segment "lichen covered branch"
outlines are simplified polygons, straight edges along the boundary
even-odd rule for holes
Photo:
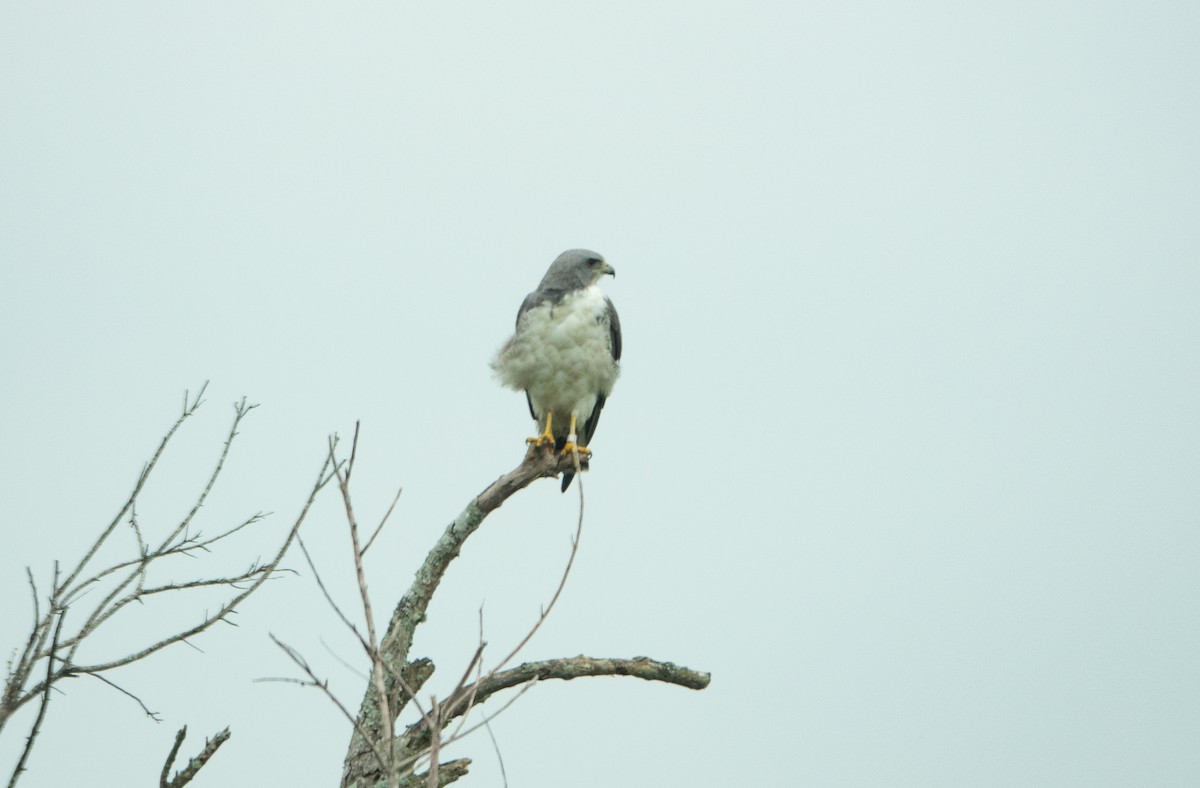
[[[711,677],[709,673],[700,672],[669,662],[654,660],[647,657],[621,658],[597,658],[581,656],[528,662],[511,669],[486,675],[443,704],[439,717],[442,728],[477,704],[483,703],[496,692],[532,683],[555,679],[565,681],[583,677],[608,676],[628,676],[650,681],[667,683],[694,690],[702,690],[709,685]],[[424,720],[410,726],[401,737],[401,751],[415,751],[425,747],[431,739],[429,727]]]
[[[160,779],[160,788],[181,788],[189,783],[208,762],[216,752],[230,737],[230,731],[228,727],[220,731],[210,739],[206,740],[204,747],[196,756],[190,759],[185,767],[177,771],[169,781],[165,778],[169,772],[186,734],[187,729],[185,725],[177,734],[171,750],[164,765]]]
[[[413,582],[396,607],[379,645],[378,654],[387,675],[387,694],[392,697],[400,694],[410,697],[418,691],[433,670],[421,671],[420,682],[403,687],[403,693],[398,692],[396,676],[407,674],[408,656],[416,628],[424,619],[429,604],[449,565],[459,554],[467,538],[479,528],[485,518],[514,494],[539,478],[554,477],[575,467],[573,457],[532,445],[519,466],[498,479],[474,498],[448,526],[416,572]],[[386,726],[381,711],[378,692],[372,682],[363,699],[345,764],[343,782],[345,786],[373,784],[377,771],[371,743],[363,737],[363,730],[373,737],[384,737]],[[399,714],[405,703],[388,703],[388,712],[393,718]]]
[[[447,737],[441,732],[457,719],[461,730],[471,709],[502,690],[518,688],[501,710],[537,682],[553,679],[566,680],[589,676],[629,676],[698,690],[709,686],[710,675],[677,665],[644,657],[630,659],[577,657],[529,662],[503,670],[512,654],[489,672],[479,671],[474,682],[465,681],[482,658],[483,642],[459,683],[444,702],[430,697],[428,708],[419,706],[420,719],[394,738],[384,739],[394,718],[420,690],[433,671],[432,663],[414,677],[409,656],[416,628],[425,620],[427,609],[448,568],[465,543],[490,513],[534,480],[577,470],[575,457],[532,445],[520,466],[501,477],[473,499],[447,527],[416,572],[410,586],[397,605],[373,657],[388,675],[383,692],[376,681],[369,681],[354,728],[343,771],[343,788],[379,788],[402,771],[398,786],[446,785],[464,775],[470,762],[465,759],[439,763],[440,748],[471,732],[477,725]],[[378,744],[387,741],[392,752],[392,770],[382,768]],[[414,774],[416,763],[431,763],[425,774]],[[514,655],[527,643],[532,632],[514,650]],[[572,548],[572,560],[578,545],[578,530]]]

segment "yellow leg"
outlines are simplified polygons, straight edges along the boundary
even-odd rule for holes
[[[585,447],[577,445],[576,425],[577,419],[576,414],[572,412],[570,422],[568,439],[562,450],[562,454],[570,453],[587,457],[591,455],[591,451]]]
[[[553,446],[555,442],[552,431],[552,412],[547,410],[545,429],[541,436],[525,439],[528,444],[540,446],[547,445]]]

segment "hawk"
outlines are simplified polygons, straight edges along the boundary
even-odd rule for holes
[[[554,260],[536,290],[527,295],[518,312],[515,332],[490,364],[502,386],[525,392],[529,409],[540,434],[526,442],[540,446],[552,445],[558,451],[590,456],[587,447],[596,430],[601,412],[619,374],[621,333],[617,310],[597,285],[602,276],[616,273],[599,253],[583,249],[566,250]],[[571,472],[564,472],[561,489],[565,492],[575,475]]]

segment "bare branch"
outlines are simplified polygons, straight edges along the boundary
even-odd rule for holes
[[[379,765],[383,768],[387,768],[388,763],[378,749],[374,740],[363,731],[359,723],[345,706],[328,687],[328,681],[319,679],[308,663],[295,649],[276,638],[274,634],[268,635],[308,677],[308,681],[290,678],[258,679],[259,682],[276,681],[294,683],[319,689],[328,697],[364,738]]]
[[[202,386],[191,405],[188,404],[188,394],[185,390],[183,411],[180,416],[164,436],[150,461],[144,465],[132,492],[117,514],[102,532],[71,573],[63,582],[61,587],[56,586],[53,593],[57,597],[60,591],[72,586],[75,581],[125,515],[132,507],[170,441],[186,419],[195,413],[202,402],[202,396],[208,384],[207,380]]]
[[[187,727],[185,724],[176,734],[173,745],[164,763],[160,776],[160,788],[168,788],[168,776],[182,743],[186,737]]]
[[[403,488],[399,488],[391,503],[380,522],[367,541],[362,550],[364,556],[389,519],[401,495]]]
[[[482,674],[482,653],[485,646],[483,623],[483,609],[482,604],[479,610],[479,644],[474,661],[476,670],[475,687],[477,687]],[[452,741],[461,733],[467,722],[470,711],[474,706],[474,696],[473,691],[467,696],[466,705],[467,710],[461,717],[458,725],[451,736]],[[462,695],[469,672],[469,668],[449,698],[456,698]],[[487,721],[485,716],[485,725]]]
[[[346,627],[353,633],[365,652],[369,655],[371,650],[368,642],[358,630],[354,623],[350,620],[333,599],[324,583],[316,566],[302,539],[297,535],[297,542],[319,588],[325,599]]]
[[[388,783],[392,788],[397,788],[398,778],[394,763],[395,716],[390,707],[390,700],[385,681],[384,663],[380,655],[367,583],[363,565],[363,552],[360,546],[357,522],[353,508],[349,486],[350,477],[356,456],[360,433],[360,424],[356,422],[350,460],[343,475],[333,455],[335,447],[334,439],[330,440],[330,462],[339,478],[339,485],[350,533],[357,581],[368,635],[368,652],[372,665],[372,675],[378,699],[387,759]]]
[[[529,690],[536,686],[537,679],[523,685],[491,716],[459,733],[458,732],[443,741],[441,746],[446,746],[468,736],[481,727],[488,725],[512,706]],[[409,759],[417,759],[428,745],[428,738],[427,729],[422,729],[419,725],[409,726],[409,731],[399,737],[401,750],[410,749],[416,752]]]
[[[351,455],[346,468],[345,476],[345,480],[348,484],[355,463],[357,452],[358,441],[360,430],[360,421],[356,421],[355,430],[351,451]],[[333,449],[333,445],[331,443],[331,453]]]
[[[381,650],[389,663],[400,664],[407,658],[416,626],[423,620],[429,603],[451,561],[458,555],[465,541],[482,523],[486,516],[503,504],[509,497],[539,478],[556,476],[575,467],[572,458],[537,446],[531,446],[520,466],[501,477],[477,496],[446,529],[416,573],[413,583],[398,604],[381,644]]]
[[[637,657],[630,659],[581,657],[576,657],[529,662],[508,670],[486,676],[469,689],[475,703],[482,703],[497,692],[519,686],[551,679],[569,680],[589,676],[630,676],[649,681],[658,681],[696,690],[704,689],[710,682],[710,674],[696,671],[668,662],[662,662],[645,657]],[[410,726],[401,737],[405,749],[410,751],[427,746],[431,740],[428,724],[423,720]],[[443,729],[454,718],[466,712],[469,706],[461,701],[444,705],[440,722]]]
[[[448,566],[459,553],[466,539],[477,530],[487,515],[499,507],[512,495],[539,478],[556,476],[575,467],[573,458],[543,447],[531,446],[519,466],[498,479],[472,500],[449,526],[428,554],[408,590],[398,603],[380,643],[378,653],[383,665],[391,672],[406,664],[415,629],[424,618],[429,604]],[[365,694],[358,716],[358,724],[349,749],[343,774],[343,785],[348,786],[377,774],[373,769],[366,742],[362,740],[362,730],[372,737],[382,736],[383,730],[370,730],[368,720],[382,721],[374,714],[378,693],[373,687]]]
[[[186,767],[178,771],[169,782],[159,782],[163,788],[181,788],[189,783],[211,758],[230,736],[230,729],[227,727],[214,735],[211,739],[207,740],[201,752],[191,759]],[[168,763],[164,768],[163,775],[164,777],[177,753],[186,731],[186,725],[176,737],[176,741],[169,756]]]
[[[456,781],[467,774],[471,761],[467,757],[440,764],[437,769],[436,782],[431,784],[438,786],[446,786]],[[429,773],[409,777],[401,780],[399,784],[400,788],[423,788],[429,784]]]
[[[255,405],[247,405],[244,398],[234,405],[235,415],[219,458],[202,491],[184,520],[164,539],[158,548],[149,552],[141,542],[139,529],[139,558],[107,568],[76,584],[79,573],[103,540],[97,542],[92,551],[62,586],[56,586],[66,605],[77,598],[85,589],[109,575],[124,568],[131,570],[93,608],[75,635],[68,640],[69,649],[64,662],[70,664],[83,641],[99,627],[131,602],[139,600],[142,594],[147,570],[151,562],[168,554],[204,547],[183,535],[192,519],[206,500],[222,470],[241,422]],[[169,439],[187,417],[192,414],[201,402],[202,389],[189,408],[186,399],[183,413],[164,439],[155,456],[145,468],[137,486],[122,511],[134,516],[137,496]],[[210,626],[213,621],[207,619],[199,628],[138,653],[131,662],[173,642],[177,642]],[[216,541],[261,518],[257,515],[209,541]],[[269,573],[258,578],[260,583]],[[113,528],[111,523],[106,533]],[[132,584],[133,590],[126,591]]]
[[[660,661],[645,657],[623,658],[594,658],[581,655],[575,657],[529,662],[508,670],[484,678],[476,696],[481,702],[494,693],[533,680],[543,681],[553,679],[567,680],[590,676],[630,676],[644,680],[667,683],[694,690],[701,690],[707,687],[711,680],[711,674],[697,671],[669,662]]]
[[[576,531],[571,541],[571,548],[567,562],[558,584],[549,602],[541,612],[539,617],[531,628],[519,643],[497,665],[492,672],[498,671],[510,662],[528,643],[540,628],[559,599],[568,579],[576,557],[581,536],[584,518],[584,487],[582,478],[578,480],[579,506]]]
[[[151,711],[138,696],[115,683],[102,675],[101,674],[85,674],[97,679],[115,689],[135,701],[146,715],[156,722],[162,722],[161,716],[156,712]]]
[[[534,624],[517,644],[489,673],[489,677],[495,675],[519,653],[523,650],[546,620],[558,601],[570,575],[579,547],[584,519],[585,503],[583,481],[581,477],[578,483],[579,506],[576,530],[571,542],[569,557],[558,584],[548,604],[543,608]],[[462,708],[463,717],[454,735],[458,736],[466,722],[466,717],[476,701],[476,694],[481,684],[479,679],[469,687],[464,687],[468,675],[464,675],[463,679],[446,701],[447,708]],[[488,724],[485,717],[484,724]],[[480,655],[477,651],[476,658]]]
[[[529,643],[560,598],[578,552],[584,514],[583,486],[581,482],[579,515],[566,566],[551,599],[527,633],[495,669],[485,675],[482,669],[483,639],[450,695],[441,703],[433,696],[428,713],[416,703],[422,718],[389,741],[394,750],[392,768],[382,768],[378,743],[388,732],[403,703],[392,704],[385,685],[400,686],[413,701],[421,683],[405,681],[398,668],[411,669],[415,663],[407,663],[416,627],[423,623],[430,602],[451,562],[489,514],[537,478],[555,476],[567,471],[582,472],[587,467],[576,454],[565,455],[536,445],[530,447],[521,465],[486,488],[450,523],[416,572],[411,585],[397,605],[377,649],[362,559],[365,549],[359,546],[356,520],[347,487],[357,450],[358,426],[347,472],[338,474],[354,547],[355,567],[369,629],[367,634],[373,674],[359,710],[343,773],[342,786],[376,785],[386,777],[390,785],[401,770],[428,759],[430,766],[425,775],[409,775],[399,780],[399,786],[422,788],[448,784],[467,772],[468,760],[439,763],[442,748],[494,719],[485,715],[482,723],[463,730],[470,710],[499,691],[517,689],[498,712],[503,712],[532,686],[545,678],[567,680],[583,676],[624,675],[700,689],[709,684],[709,675],[650,658],[618,659],[575,658],[529,662],[507,670],[501,669]],[[460,720],[454,734],[447,738],[441,733],[455,720]],[[396,504],[395,500],[369,541],[368,547]],[[381,673],[390,681],[380,682]],[[467,683],[474,671],[475,680]]]
[[[502,753],[497,740],[490,724],[490,720],[487,715],[480,712],[483,719],[483,725],[493,746],[501,773],[502,781],[504,788],[508,788],[507,776]]]
[[[69,657],[73,658],[75,650],[82,641],[94,633],[105,623],[130,604],[134,602],[143,602],[145,598],[164,593],[202,588],[227,586],[240,590],[244,588],[241,584],[254,580],[257,576],[279,573],[290,571],[256,564],[241,574],[235,576],[203,579],[150,587],[138,586],[119,599],[113,600],[114,594],[109,594],[97,608],[85,626],[74,636],[61,644],[72,648]],[[144,580],[144,572],[138,572],[115,589],[119,592],[134,576]]]
[[[141,659],[171,644],[182,641],[208,629],[215,622],[223,619],[232,612],[267,580],[277,567],[295,538],[311,507],[318,493],[333,478],[325,474],[329,463],[324,461],[319,475],[301,511],[284,541],[270,562],[264,565],[262,573],[246,588],[223,605],[215,615],[205,617],[202,622],[188,629],[162,639],[136,652],[110,662],[73,668],[76,673],[90,673],[106,671]]]
[[[66,601],[73,601],[81,596],[83,589],[122,569],[147,563],[154,560],[177,555],[189,556],[191,552],[198,550],[207,551],[211,545],[240,531],[244,528],[264,520],[270,513],[258,512],[242,522],[208,539],[200,539],[198,534],[193,537],[179,537],[175,544],[152,553],[144,552],[137,558],[115,563],[78,584],[72,591],[72,598]]]
[[[31,590],[33,619],[29,635],[19,658],[14,663],[10,662],[3,693],[0,697],[0,730],[11,713],[10,709],[16,710],[18,695],[26,683],[33,667],[41,638],[44,623],[40,613],[40,601],[34,576],[30,568],[26,567],[27,579]]]
[[[36,717],[27,736],[25,745],[8,783],[8,788],[14,788],[20,776],[25,770],[25,765],[45,717],[49,702],[51,685],[54,672],[54,657],[66,610],[57,611],[58,618],[52,641],[54,645],[51,650],[51,654],[47,661],[47,675],[43,683],[45,687],[41,695],[41,699]]]
[[[476,670],[477,666],[481,665],[481,659],[486,643],[481,641],[455,689],[448,698],[453,699],[464,689],[472,671]]]
[[[258,406],[255,404],[247,405],[245,396],[240,401],[234,405],[235,413],[234,419],[217,462],[206,483],[190,511],[161,544],[159,550],[167,548],[181,534],[185,532],[197,513],[206,501],[223,469],[234,439],[238,434],[237,430],[241,422],[250,411]]]
[[[137,511],[135,503],[131,503],[129,514],[129,521],[139,556],[146,557],[148,546],[145,541],[137,519]]]
[[[35,614],[34,624],[21,659],[15,667],[10,669],[0,705],[0,731],[4,728],[7,721],[16,710],[41,694],[41,684],[22,694],[34,671],[41,653],[52,634],[58,638],[61,647],[61,631],[55,628],[55,617],[66,611],[57,594],[60,571],[59,563],[55,560],[51,584],[52,592],[49,596],[49,608],[43,616],[39,614],[36,588],[31,570],[26,569],[32,592],[35,596],[34,608]]]
[[[141,585],[146,563],[158,556],[153,553],[138,563],[131,574],[118,583],[116,591],[108,593],[75,635],[66,642],[69,648],[60,668],[47,677],[51,683],[69,675],[98,674],[133,663],[175,643],[183,643],[195,647],[188,639],[206,630],[219,621],[227,621],[237,608],[267,580],[273,577],[320,491],[334,477],[328,470],[328,462],[323,460],[320,471],[299,514],[277,552],[267,564],[253,566],[240,576],[203,580],[146,589]],[[73,661],[75,651],[87,636],[122,608],[146,595],[216,585],[226,585],[240,590],[211,615],[205,615],[198,624],[168,636],[116,659],[88,665],[76,665]],[[37,684],[0,711],[0,726],[8,714],[43,690],[46,682]],[[245,406],[244,402],[238,405],[238,422],[252,406]],[[118,600],[115,596],[135,581],[135,585]],[[70,587],[68,583],[56,584],[55,588],[61,591]],[[170,550],[173,546],[165,541],[163,550]],[[252,518],[237,527],[241,527],[256,519]]]
[[[438,777],[440,754],[440,737],[431,737],[430,748],[430,768],[428,772],[428,788],[437,788],[439,781]],[[425,721],[431,730],[436,729],[440,730],[440,709],[435,695],[431,697],[431,716]]]

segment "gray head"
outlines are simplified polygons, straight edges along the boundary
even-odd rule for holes
[[[568,292],[589,287],[597,283],[602,276],[607,274],[615,276],[615,271],[599,253],[584,249],[571,249],[560,254],[551,265],[540,284],[538,290],[544,292]]]

